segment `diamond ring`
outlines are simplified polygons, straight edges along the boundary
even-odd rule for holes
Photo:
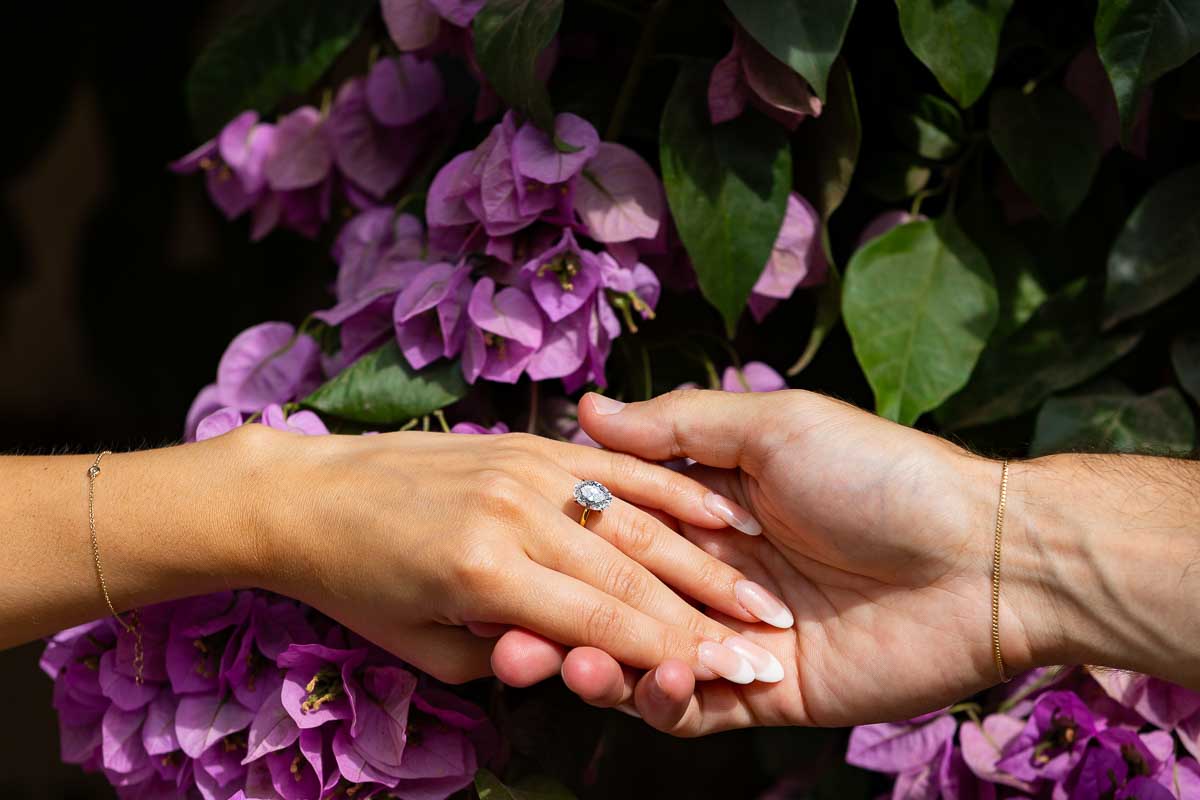
[[[610,490],[602,484],[593,480],[582,480],[574,486],[574,500],[584,509],[580,518],[580,524],[585,526],[590,512],[595,511],[604,511],[612,502],[613,496]]]

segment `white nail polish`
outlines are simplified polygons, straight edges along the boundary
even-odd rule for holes
[[[747,535],[756,536],[761,535],[763,526],[746,511],[724,496],[714,493],[708,493],[704,499],[704,504],[707,510],[713,515],[735,529]]]
[[[749,684],[755,680],[755,670],[745,659],[717,642],[705,641],[700,644],[698,654],[700,664],[725,679],[738,684]]]
[[[777,658],[768,651],[741,636],[733,636],[722,642],[725,646],[740,656],[751,665],[755,672],[755,679],[760,682],[767,683],[776,683],[781,681],[785,676],[784,668]]]

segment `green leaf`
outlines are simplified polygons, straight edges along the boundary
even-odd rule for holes
[[[826,96],[828,79],[834,62],[840,50],[857,0],[725,0],[726,4],[743,28],[777,58],[790,66],[808,82],[823,100]]]
[[[563,0],[488,0],[487,5],[475,16],[472,25],[476,58],[483,73],[492,87],[508,105],[527,114],[536,125],[546,131],[553,131],[554,114],[546,87],[536,75],[536,63],[540,54],[552,41],[559,28],[563,11]]]
[[[1011,234],[1007,226],[1003,224],[1003,210],[991,191],[975,191],[959,211],[957,217],[963,229],[985,254],[995,277],[999,300],[999,315],[991,341],[998,341],[1023,325],[1046,300],[1048,296],[1038,272],[1034,258],[1021,241]]]
[[[1088,113],[1074,97],[1058,87],[1045,87],[1029,94],[1010,88],[997,90],[992,97],[989,115],[991,140],[1016,182],[1049,218],[1060,223],[1070,217],[1086,196],[1100,164],[1101,154],[1095,125]]]
[[[715,126],[709,121],[706,94],[709,66],[693,62],[682,69],[663,112],[660,140],[660,159],[668,201],[682,241],[694,265],[702,293],[722,315],[731,336],[751,291],[765,266],[782,225],[791,186],[792,162],[785,129],[756,112],[748,112],[731,121]]]
[[[1200,4],[1187,0],[1100,0],[1095,19],[1095,35],[1100,58],[1108,74],[1116,99],[1122,125],[1122,136],[1127,142],[1143,91],[1161,76],[1185,63],[1200,51]]]
[[[934,74],[943,88],[963,109],[971,106],[986,89],[995,67],[1002,28],[1012,5],[1012,0],[897,0],[901,29],[908,47]]]
[[[959,152],[966,137],[960,113],[953,105],[933,95],[923,94],[915,97],[910,107],[894,109],[891,118],[891,125],[898,139],[912,151],[924,158],[938,161],[950,159]]]
[[[936,221],[918,221],[899,226],[861,248],[853,255],[845,275],[842,310],[857,358],[874,390],[877,411],[881,416],[910,425],[924,412],[934,409],[967,382],[996,322],[997,298],[993,277],[984,256],[950,219]]]
[[[1183,291],[1200,273],[1200,163],[1174,173],[1151,188],[1132,213],[1120,232],[1108,257],[1104,320],[1106,328],[1147,310]]]
[[[1177,377],[1181,385],[1196,401],[1200,403],[1200,330],[1193,330],[1179,335],[1172,344],[1171,353],[1171,359]]]
[[[1064,451],[1078,451],[1132,453],[1137,452],[1182,455],[1190,453],[1195,445],[1195,423],[1186,401],[1181,393],[1172,387],[1166,387],[1142,397],[1128,392],[1079,395],[1053,398],[1047,401],[1038,414],[1030,454],[1035,456]]]
[[[526,777],[511,787],[506,785],[493,773],[485,769],[480,769],[475,776],[475,788],[480,800],[575,800],[575,795],[560,783],[549,777],[536,775]]]
[[[393,340],[363,357],[301,401],[303,405],[337,417],[363,423],[386,425],[395,424],[426,415],[451,404],[464,397],[468,390],[457,362],[440,362],[419,372],[413,371]]]
[[[862,129],[852,78],[844,62],[839,62],[834,68],[829,87],[829,94],[820,116],[808,120],[799,127],[793,138],[793,147],[805,157],[795,161],[795,189],[814,205],[822,219],[826,221],[844,200],[855,171],[862,140]]]
[[[243,110],[253,109],[263,114],[271,113],[285,97],[309,90],[359,33],[368,14],[378,8],[377,0],[341,0],[332,3],[318,0],[274,0],[255,5],[235,18],[202,52],[189,73],[186,89],[189,111],[200,133],[205,136],[213,135],[221,126]]]
[[[1141,334],[1101,337],[1097,329],[1093,291],[1083,279],[1069,285],[1042,304],[1027,322],[1008,337],[988,347],[980,359],[970,383],[939,410],[937,416],[942,425],[951,429],[971,427],[1014,417],[1035,407],[1051,394],[1077,385],[1098,374],[1132,350],[1140,342]]]

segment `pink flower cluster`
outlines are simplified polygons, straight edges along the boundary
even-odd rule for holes
[[[469,785],[478,767],[497,751],[497,735],[481,710],[407,668],[403,663],[301,604],[259,591],[223,592],[140,609],[145,654],[141,683],[135,680],[133,636],[108,619],[63,631],[50,640],[40,665],[54,680],[54,704],[59,716],[63,760],[106,775],[122,799],[257,800],[317,800],[336,797],[403,797],[412,800],[440,800]]]
[[[1147,676],[1111,671],[1057,668],[1032,671],[999,690],[991,713],[983,715],[981,708],[963,706],[969,719],[961,721],[947,709],[904,722],[861,726],[852,732],[846,760],[856,766],[896,775],[892,797],[905,799],[1028,797],[1085,799],[1104,798],[1151,800],[1197,800],[1200,791],[1200,694]]]
[[[312,238],[330,217],[335,191],[340,191],[352,205],[361,208],[373,206],[407,177],[443,126],[444,85],[435,64],[409,54],[378,60],[365,78],[354,78],[343,84],[328,110],[303,105],[278,119],[275,123],[261,122],[257,113],[247,110],[230,121],[216,137],[172,164],[171,169],[184,175],[203,171],[210,197],[228,219],[251,213],[251,239],[258,240],[280,225]]]
[[[593,126],[570,114],[559,115],[554,138],[529,123],[518,125],[510,112],[478,147],[451,160],[435,177],[426,203],[427,236],[419,220],[381,207],[364,211],[345,225],[333,248],[339,267],[336,306],[315,315],[325,323],[339,326],[342,350],[329,369],[340,369],[393,336],[410,365],[418,370],[441,358],[460,358],[465,379],[514,383],[524,374],[535,380],[562,379],[570,391],[590,382],[605,386],[605,365],[613,340],[621,334],[621,314],[633,328],[635,317],[651,318],[661,288],[655,272],[639,259],[642,251],[654,252],[664,223],[663,190],[651,168],[635,153],[620,145],[601,142]]]

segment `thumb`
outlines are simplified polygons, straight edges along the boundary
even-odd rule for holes
[[[741,467],[751,472],[762,447],[759,438],[764,432],[762,422],[778,404],[777,393],[741,393],[687,389],[674,391],[647,401],[627,404],[593,393],[586,395],[579,403],[579,421],[586,434],[606,448],[631,454],[654,462],[688,457],[707,466],[723,468]]]

